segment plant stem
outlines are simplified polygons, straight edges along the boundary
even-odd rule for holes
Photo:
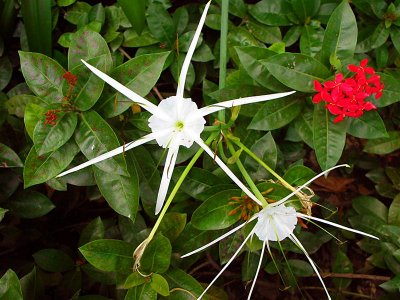
[[[245,180],[248,184],[250,188],[255,195],[260,201],[261,202],[263,207],[266,207],[268,204],[261,193],[256,186],[248,173],[241,162],[239,158],[236,161],[236,165],[237,165]],[[227,144],[229,149],[232,155],[236,154],[235,153],[235,150],[233,146],[228,139]]]
[[[162,210],[159,215],[155,224],[146,240],[148,242],[150,242],[154,236],[162,220],[180,187],[193,166],[203,152],[204,151],[201,147],[195,154],[179,178],[177,182],[167,200]],[[216,136],[215,132],[208,137],[208,138],[205,143],[208,145]]]
[[[220,59],[219,82],[219,89],[224,88],[226,83],[227,55],[227,45],[228,23],[228,16],[229,4],[229,0],[222,0],[221,13],[221,25],[220,48]],[[224,110],[220,110],[218,114],[218,118],[220,122],[225,122],[225,114]]]

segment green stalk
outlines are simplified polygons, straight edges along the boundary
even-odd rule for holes
[[[154,236],[162,220],[180,187],[182,184],[184,180],[204,150],[201,147],[195,154],[179,178],[177,182],[167,200],[162,210],[159,215],[155,224],[146,240],[148,242],[150,242]],[[208,138],[205,143],[208,145],[216,136],[216,134],[211,134]]]
[[[263,207],[266,207],[268,204],[261,193],[256,186],[250,176],[241,162],[239,158],[236,161],[236,165],[237,165],[245,180],[254,194],[260,201],[261,202]],[[235,150],[233,146],[228,139],[227,144],[229,149],[232,155],[236,154],[235,153]]]
[[[232,138],[228,137],[229,141],[231,141],[236,144],[236,145],[242,149],[251,157],[262,166],[269,172],[277,179],[281,182],[281,184],[287,188],[292,191],[293,191],[297,190],[279,175],[263,161],[257,156],[249,149],[243,144],[241,143],[239,139],[235,138],[236,137]]]
[[[227,46],[228,24],[228,16],[229,4],[229,0],[222,0],[221,13],[221,26],[220,49],[220,59],[219,82],[219,89],[224,88],[226,84],[227,56]],[[225,114],[224,110],[218,111],[218,118],[220,122],[225,122]]]

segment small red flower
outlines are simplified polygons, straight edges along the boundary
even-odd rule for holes
[[[376,108],[376,106],[370,102],[364,101],[373,94],[377,100],[382,96],[384,85],[380,80],[380,76],[376,74],[374,69],[367,66],[368,60],[363,58],[359,66],[353,65],[349,65],[348,68],[351,72],[355,73],[352,77],[344,79],[343,73],[336,74],[335,79],[322,84],[316,80],[314,82],[314,88],[318,93],[313,96],[313,102],[318,103],[322,101],[327,102],[326,107],[332,114],[337,116],[334,120],[334,124],[343,121],[345,117],[357,118],[363,115],[364,111],[368,111]]]
[[[67,72],[63,75],[63,78],[68,82],[70,86],[76,86],[77,82],[77,77],[74,75],[69,71]]]
[[[44,114],[46,117],[44,123],[44,125],[50,125],[55,126],[57,121],[57,110],[49,110]]]

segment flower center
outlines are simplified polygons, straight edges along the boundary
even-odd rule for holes
[[[176,128],[180,131],[182,131],[184,127],[184,122],[182,121],[177,121],[175,125]]]

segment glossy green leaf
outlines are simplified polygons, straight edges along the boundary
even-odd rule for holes
[[[103,118],[93,110],[80,113],[80,119],[75,134],[75,139],[80,149],[85,156],[89,160],[114,149],[120,146],[119,142],[116,135],[113,130]],[[117,175],[129,176],[125,159],[123,155],[115,156],[106,160],[96,164],[96,166],[105,172]]]
[[[314,171],[307,167],[300,165],[295,165],[290,167],[289,167],[285,173],[284,172],[283,178],[290,184],[294,186],[300,186],[305,183],[316,175]]]
[[[243,259],[241,267],[242,268],[241,273],[241,277],[243,281],[247,281],[252,280],[256,277],[256,273],[257,269],[260,259],[260,254],[255,252],[247,251]]]
[[[82,231],[79,238],[79,246],[81,246],[92,241],[96,240],[103,239],[105,231],[103,222],[101,218],[97,217],[98,218],[93,219],[90,223],[85,226]]]
[[[187,9],[185,6],[181,6],[176,9],[173,14],[173,21],[178,34],[179,35],[181,35],[185,30],[189,21],[189,14]]]
[[[55,205],[46,196],[41,193],[34,191],[25,190],[18,193],[5,203],[6,207],[10,209],[14,213],[22,218],[35,218],[43,216],[55,208]]]
[[[149,6],[147,10],[147,22],[150,32],[161,42],[167,44],[170,48],[174,45],[176,38],[176,32],[175,25],[172,19],[168,13],[162,5],[158,3],[152,2]]]
[[[290,16],[292,13],[292,8],[290,4],[290,1],[286,0],[262,0],[249,8],[249,13],[258,21],[264,24],[272,26],[285,26],[292,25],[292,22],[290,20]]]
[[[388,133],[388,137],[384,138],[373,139],[368,141],[364,148],[364,151],[368,153],[375,154],[384,155],[400,149],[400,132],[398,131],[389,131]]]
[[[162,276],[158,274],[154,273],[151,277],[150,287],[154,290],[159,294],[165,297],[169,296],[170,295],[169,286],[167,280]]]
[[[277,161],[278,154],[278,149],[271,132],[269,132],[259,139],[252,145],[250,149],[253,153],[267,164],[270,168],[275,169]],[[244,165],[247,171],[255,182],[262,180],[268,177],[268,172],[257,162],[252,158],[250,156],[246,156],[246,158],[244,161]]]
[[[0,223],[2,221],[5,215],[8,211],[9,210],[0,207]]]
[[[248,129],[259,130],[265,131],[280,128],[286,125],[296,118],[301,111],[303,103],[299,98],[293,97],[286,97],[281,99],[273,100],[265,102],[258,112],[255,115],[249,124]]]
[[[50,179],[61,173],[71,162],[75,156],[79,151],[78,147],[74,141],[69,141],[64,145],[60,148],[54,151],[41,156],[37,154],[35,147],[32,147],[26,159],[23,173],[24,181],[24,187],[26,188],[33,185],[45,182]]]
[[[284,36],[282,41],[285,43],[286,47],[289,47],[296,43],[296,42],[299,38],[302,32],[303,26],[291,26]]]
[[[124,47],[143,47],[152,45],[157,43],[158,40],[149,32],[147,28],[145,28],[141,34],[142,35],[138,35],[136,31],[133,29],[129,29],[125,31],[124,31],[123,35],[124,39],[123,44]]]
[[[393,42],[393,46],[394,46],[398,53],[400,53],[400,28],[395,26],[392,26],[390,29],[390,33],[391,41]]]
[[[0,91],[2,90],[7,86],[11,79],[13,70],[10,60],[9,61],[8,57],[1,57],[0,60]]]
[[[139,272],[134,272],[129,275],[122,284],[119,285],[118,288],[125,289],[130,289],[137,286],[144,284],[146,282],[146,278],[142,276]]]
[[[33,254],[33,257],[37,265],[44,270],[50,272],[65,272],[70,270],[75,267],[75,263],[71,257],[63,251],[56,249],[43,249]]]
[[[346,135],[346,120],[339,123],[333,123],[333,118],[322,102],[314,107],[313,124],[313,142],[317,160],[322,170],[325,170],[334,166],[339,160],[342,154],[345,145]]]
[[[75,3],[77,1],[75,0],[57,0],[57,5],[61,7],[64,7],[69,6]]]
[[[306,106],[294,121],[294,126],[297,133],[300,137],[310,148],[314,149],[313,140],[313,110]]]
[[[67,12],[64,17],[69,22],[75,25],[81,26],[87,24],[88,22],[88,15],[91,9],[91,5],[88,3],[81,1],[77,1],[74,5],[67,10]]]
[[[180,269],[174,268],[170,268],[163,276],[165,277],[169,284],[170,289],[179,288],[169,295],[169,300],[186,300],[193,299],[193,294],[197,299],[204,290],[201,284],[195,279],[184,271]]]
[[[300,40],[300,52],[303,54],[313,57],[321,50],[323,38],[324,36],[324,31],[321,27],[315,28],[315,26],[309,25],[305,25],[303,28]]]
[[[251,77],[261,85],[266,88],[276,92],[280,91],[284,91],[289,90],[281,83],[271,74],[266,66],[262,62],[271,57],[277,54],[276,53],[268,49],[260,47],[248,46],[242,47],[235,47],[235,49],[241,64],[246,72]]]
[[[335,9],[330,16],[325,32],[320,55],[320,59],[322,63],[328,66],[330,64],[331,58],[336,59],[343,60],[351,58],[353,56],[356,46],[358,33],[356,19],[352,10],[348,2],[343,0]]]
[[[128,291],[124,299],[125,300],[157,300],[157,292],[151,288],[150,283],[146,283],[139,286],[134,287],[128,290]]]
[[[370,111],[365,113],[360,117],[351,119],[350,125],[348,129],[348,133],[354,136],[359,138],[370,139],[374,139],[378,138],[387,137],[388,135],[386,130],[385,125],[382,119],[377,111]]]
[[[389,105],[400,101],[400,91],[398,88],[398,79],[397,79],[392,76],[388,74],[382,73],[378,73],[381,78],[381,80],[384,84],[384,88],[383,90],[382,97],[377,100],[373,99],[370,101],[372,102],[378,107],[384,107]]]
[[[396,275],[391,279],[379,285],[381,288],[390,293],[398,293],[400,290],[400,275]]]
[[[388,208],[380,201],[374,197],[368,196],[358,196],[357,198],[353,199],[352,204],[353,208],[357,211],[358,214],[363,215],[371,215],[383,220],[386,223],[388,219]]]
[[[62,85],[64,80],[63,77],[65,71],[59,63],[49,57],[39,53],[27,52],[19,51],[19,57],[20,55],[22,73],[30,89],[39,97],[48,103],[59,103],[63,100]]]
[[[18,155],[14,152],[14,150],[9,147],[8,146],[1,143],[0,144],[0,166],[4,168],[23,167],[23,164],[21,160]]]
[[[280,29],[278,26],[268,26],[255,21],[250,20],[246,22],[246,26],[247,28],[253,35],[255,37],[262,42],[267,44],[271,44],[275,43],[280,42],[282,41],[282,37]]]
[[[172,212],[168,212],[170,213],[166,213],[161,222],[160,225],[159,229],[161,233],[171,241],[174,241],[180,234],[184,229],[186,224],[187,215],[182,213]]]
[[[393,200],[389,208],[388,217],[388,223],[392,225],[400,226],[400,194],[398,194]]]
[[[239,247],[243,242],[245,238],[245,234],[243,230],[240,230],[220,241],[218,245],[219,255],[220,264],[222,265],[227,263],[232,256],[238,249]],[[246,249],[242,249],[239,253],[238,255],[239,255]]]
[[[46,104],[41,98],[31,95],[20,94],[14,96],[8,100],[5,104],[9,114],[13,114],[20,118],[27,117],[25,113],[26,108],[30,105],[35,105],[35,112],[31,112],[34,116],[34,118],[31,118],[33,122],[28,125],[33,125],[32,132],[33,135],[33,129],[40,117],[44,115],[45,111],[46,111],[44,107]],[[25,122],[28,133],[30,134],[30,129],[26,122]]]
[[[77,32],[72,39],[70,47],[68,53],[68,69],[71,70],[78,66],[82,65],[81,59],[87,61],[91,59],[97,59],[94,61],[100,61],[102,62],[100,70],[107,73],[111,70],[113,64],[110,52],[108,46],[106,42],[100,34],[93,31],[86,30],[82,30]]]
[[[235,207],[234,205],[230,205],[230,197],[241,197],[241,190],[225,190],[225,191],[221,191],[212,196],[199,206],[195,211],[192,216],[191,222],[197,229],[204,230],[214,230],[227,228],[233,224],[238,220],[240,216],[240,212],[230,215],[229,214]]]
[[[162,52],[151,54],[138,56],[115,68],[110,74],[110,76],[119,82],[139,95],[143,97],[147,95],[156,83],[163,69],[166,60],[170,52]],[[107,85],[98,103],[97,107],[104,116],[108,118],[119,115],[130,107],[134,102],[130,99],[124,96],[111,87]]]
[[[132,3],[130,0],[117,0],[118,3],[121,7],[124,13],[133,27],[137,32],[140,35],[142,32],[145,25],[145,7],[146,1],[144,0],[137,0]]]
[[[374,30],[367,35],[365,39],[357,43],[357,45],[355,51],[357,53],[363,53],[368,52],[379,47],[386,42],[389,36],[390,32],[389,28],[386,28],[386,27],[384,23],[380,23]]]
[[[134,221],[139,207],[139,184],[138,177],[132,158],[130,157],[131,153],[126,154],[128,162],[128,168],[129,176],[120,175],[113,173],[106,172],[95,166],[93,168],[94,173],[97,185],[100,191],[112,209],[113,209],[119,214],[127,217]]]
[[[18,277],[14,271],[10,269],[8,269],[6,273],[0,278],[0,299],[4,299],[23,300],[23,298],[20,283]]]
[[[339,250],[340,251],[337,251],[335,259],[332,268],[333,272],[340,273],[353,273],[353,265],[351,261],[348,256],[344,252]],[[335,278],[334,277],[333,282],[336,287],[340,289],[344,289],[348,287],[351,283],[351,279],[339,278]]]
[[[80,247],[79,250],[88,262],[98,269],[109,272],[116,271],[131,271],[134,263],[133,257],[134,247],[130,244],[120,240],[106,239],[92,241],[92,242]]]
[[[321,0],[290,0],[294,12],[301,23],[305,23],[311,19],[312,17],[316,15],[319,9]]]
[[[49,124],[45,125],[43,122],[38,122],[34,130],[33,135],[33,139],[38,155],[42,155],[52,151],[56,150],[66,143],[71,137],[73,134],[77,124],[77,115],[74,113],[70,113],[58,112],[57,115],[57,119],[55,127]]]
[[[147,246],[142,256],[141,261],[141,269],[146,272],[159,273],[161,274],[167,271],[170,265],[171,254],[172,252],[172,248],[169,240],[160,233],[153,238]]]
[[[330,71],[316,59],[302,54],[292,53],[283,53],[272,57],[265,61],[264,64],[274,77],[275,77],[283,84],[297,91],[308,92],[314,92],[314,80],[322,81],[326,78],[330,76]]]

